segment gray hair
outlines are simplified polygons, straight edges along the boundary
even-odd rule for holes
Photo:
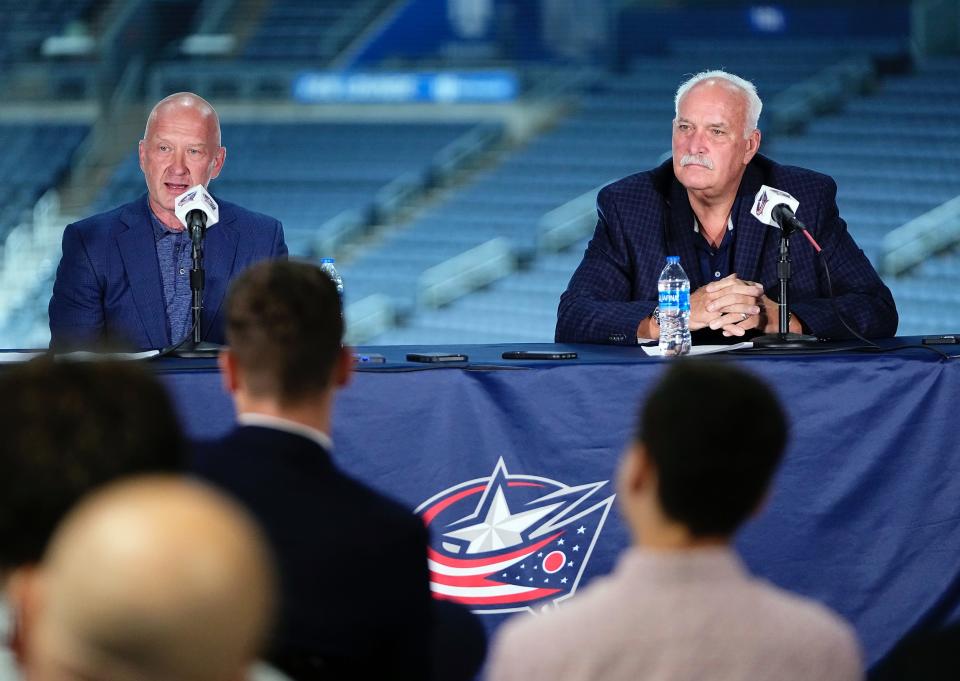
[[[753,83],[736,75],[720,70],[698,72],[680,85],[676,92],[675,99],[675,116],[679,116],[679,106],[682,99],[693,87],[702,82],[710,80],[721,80],[733,88],[741,92],[744,97],[746,105],[746,120],[744,134],[744,138],[748,138],[757,127],[762,108],[762,102]]]

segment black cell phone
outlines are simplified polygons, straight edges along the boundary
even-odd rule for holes
[[[525,360],[531,359],[534,360],[568,360],[577,358],[577,352],[571,352],[545,351],[529,350],[522,351],[509,351],[502,353],[502,359]]]
[[[957,344],[960,340],[954,335],[939,335],[937,336],[924,336],[921,340],[922,344],[929,345],[952,344]]]
[[[429,363],[440,362],[463,362],[468,360],[468,355],[457,353],[429,352],[430,353],[408,353],[406,356],[407,361],[416,362],[425,362]]]
[[[352,353],[354,363],[385,363],[386,361],[384,355],[377,353]]]

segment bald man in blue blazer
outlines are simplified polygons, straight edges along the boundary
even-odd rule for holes
[[[832,301],[825,272],[812,246],[800,237],[793,238],[789,331],[827,338],[852,337],[835,310],[859,333],[868,337],[893,336],[899,320],[892,295],[848,232],[836,206],[836,183],[826,175],[777,163],[758,154],[761,132],[756,128],[762,104],[752,83],[727,72],[714,71],[697,74],[680,86],[676,94],[671,159],[655,169],[630,176],[603,188],[598,195],[598,224],[593,237],[560,302],[556,332],[557,342],[636,344],[638,339],[659,339],[658,279],[667,255],[678,256],[691,284],[690,327],[697,342],[732,340],[779,331],[777,262],[781,234],[751,214],[754,198],[762,184],[779,189],[799,200],[798,216],[821,246],[832,277]]]
[[[213,107],[192,93],[176,93],[159,102],[151,112],[139,150],[140,165],[146,179],[147,193],[136,201],[66,226],[63,238],[63,251],[49,305],[51,348],[58,350],[108,347],[143,350],[167,347],[191,335],[192,321],[189,273],[192,262],[190,240],[174,211],[174,199],[193,185],[208,185],[222,170],[227,150],[221,145],[219,121]],[[277,220],[219,199],[219,222],[211,226],[204,239],[204,271],[202,339],[214,343],[224,343],[223,318],[220,309],[229,281],[251,264],[267,258],[282,258],[288,255],[281,224]]]

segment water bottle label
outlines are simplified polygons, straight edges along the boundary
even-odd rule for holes
[[[683,295],[681,290],[677,289],[661,289],[659,292],[659,305],[661,312],[677,310],[681,309]],[[689,294],[687,294],[686,301],[687,307],[689,307]]]
[[[685,288],[677,291],[678,306],[680,312],[688,312],[690,309],[690,290]]]

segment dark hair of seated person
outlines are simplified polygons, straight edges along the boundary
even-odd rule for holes
[[[0,573],[40,561],[55,527],[75,503],[88,492],[102,484],[129,474],[181,471],[184,459],[183,437],[169,395],[154,375],[142,366],[126,362],[66,362],[44,357],[4,370],[0,378]]]
[[[786,419],[776,395],[761,379],[733,365],[713,360],[685,359],[674,363],[648,396],[641,412],[634,438],[645,446],[657,472],[660,505],[668,517],[684,525],[695,537],[729,537],[760,505],[785,448],[788,432]]]

